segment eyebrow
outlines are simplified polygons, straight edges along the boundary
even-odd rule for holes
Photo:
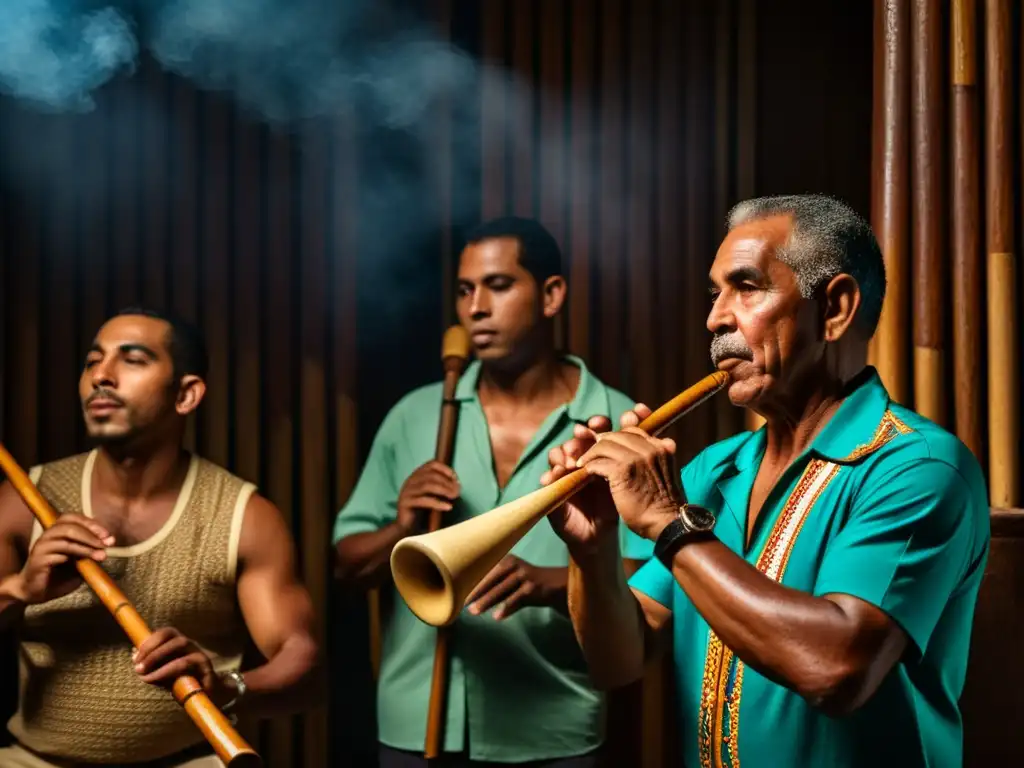
[[[751,266],[741,266],[733,269],[725,276],[724,281],[729,284],[736,285],[745,282],[751,282],[759,284],[764,282],[765,274],[761,271]],[[715,282],[709,278],[709,290],[713,291],[717,289]]]
[[[153,349],[141,344],[125,343],[118,346],[119,351],[124,354],[136,352],[143,354],[151,360],[155,360],[159,357]],[[94,342],[91,346],[87,354],[95,352],[102,354],[104,349],[98,343]]]
[[[484,274],[479,280],[479,282],[486,282],[493,279],[502,278],[512,280],[516,279],[514,275],[500,271]],[[458,278],[458,284],[470,285],[474,284],[475,281],[465,278]]]

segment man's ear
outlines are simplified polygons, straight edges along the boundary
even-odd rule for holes
[[[823,316],[824,342],[836,342],[847,333],[853,324],[856,315],[861,305],[861,294],[859,286],[855,278],[848,274],[843,273],[836,276],[825,286],[823,297]]]
[[[205,395],[206,389],[205,381],[197,375],[185,375],[180,382],[175,407],[177,412],[183,416],[189,415],[197,409]]]
[[[548,318],[552,318],[559,313],[565,301],[567,290],[566,282],[563,277],[556,275],[550,277],[545,280],[541,288],[542,294],[542,305],[544,316]]]

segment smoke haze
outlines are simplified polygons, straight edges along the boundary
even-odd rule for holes
[[[537,121],[536,106],[546,97],[504,68],[487,64],[440,36],[432,20],[388,0],[1,0],[0,5],[0,91],[18,100],[28,118],[0,127],[0,176],[15,192],[87,215],[108,216],[115,226],[120,208],[142,210],[155,185],[161,206],[176,203],[168,197],[193,192],[147,172],[148,164],[165,160],[140,148],[138,137],[165,136],[169,147],[182,126],[169,99],[140,88],[113,88],[117,96],[102,94],[104,86],[138,75],[144,55],[199,89],[227,95],[244,120],[265,122],[275,133],[290,132],[301,154],[307,138],[334,120],[352,117],[358,167],[357,211],[361,277],[386,279],[391,287],[422,289],[424,276],[436,274],[436,257],[423,258],[424,248],[437,248],[438,223],[472,224],[480,217],[482,135],[503,137],[499,162],[532,163],[533,189],[542,190],[546,210],[567,212],[571,189],[590,189],[597,182],[597,152],[574,156],[571,169],[564,148],[566,125],[561,119],[550,131]],[[602,235],[620,242],[608,229],[629,193],[621,179],[601,190]],[[72,142],[67,131],[42,129],[33,111],[79,113],[87,125]],[[632,142],[630,181],[637,182],[637,168],[655,169],[650,141]],[[93,174],[83,156],[106,151],[112,172]],[[437,181],[443,175],[453,194],[446,212],[438,208]],[[587,127],[572,126],[576,146],[597,147]],[[439,153],[438,120],[441,105],[448,115],[445,153]],[[398,314],[407,291],[396,291],[389,309]],[[481,93],[499,110],[481,108]],[[508,167],[502,182],[510,184],[516,172]]]
[[[374,40],[374,22],[391,9],[385,3],[366,0],[126,0],[116,2],[89,0],[5,0],[0,5],[0,90],[45,109],[87,111],[95,107],[93,92],[118,75],[133,70],[143,49],[167,70],[187,78],[202,89],[229,92],[242,107],[268,121],[285,122],[358,110],[362,119],[390,128],[411,127],[438,98],[472,86],[477,72],[473,60],[455,46],[438,39],[427,24],[407,13],[400,20],[400,33]]]

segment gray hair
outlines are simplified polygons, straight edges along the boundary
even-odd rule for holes
[[[881,250],[869,224],[846,204],[826,195],[807,194],[763,197],[739,202],[728,214],[727,224],[729,231],[747,222],[777,216],[790,216],[794,224],[788,241],[776,256],[794,270],[802,297],[810,298],[824,285],[838,274],[849,274],[857,281],[861,292],[861,303],[855,323],[871,336],[877,327],[886,290],[885,264]]]

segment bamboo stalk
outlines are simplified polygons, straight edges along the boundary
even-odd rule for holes
[[[1019,500],[1017,489],[1019,428],[1018,383],[1019,355],[1016,327],[1016,268],[1014,254],[1014,242],[1012,156],[1012,92],[1010,23],[1012,18],[1010,0],[987,0],[985,8],[986,88],[986,131],[985,160],[988,267],[988,330],[989,478],[991,504],[1001,507],[1016,507]]]
[[[871,225],[877,236],[880,236],[882,224],[881,206],[884,151],[884,101],[883,97],[885,62],[885,0],[875,0],[873,18],[873,91],[872,124],[871,211]],[[868,355],[868,364],[874,366],[878,365],[878,334],[876,333],[869,342]]]
[[[885,259],[888,287],[877,334],[876,353],[878,371],[891,397],[905,404],[909,400],[908,341],[905,331],[909,322],[908,282],[909,254],[908,230],[909,198],[908,192],[909,94],[908,62],[910,47],[908,0],[885,0],[884,17],[883,105],[884,125],[882,140],[882,173],[879,206],[880,223],[879,238]]]
[[[941,9],[939,0],[915,0],[912,10],[912,48],[913,70],[912,81],[913,271],[914,399],[915,409],[923,416],[939,424],[945,423],[944,327],[945,271],[944,212],[942,134],[943,96],[943,80],[941,72]]]
[[[982,314],[979,203],[979,151],[976,76],[976,6],[974,0],[953,0],[951,26],[953,124],[952,128],[953,314],[954,368],[956,372],[954,395],[957,434],[981,462],[985,459],[981,415],[981,382],[983,341],[981,331]]]

